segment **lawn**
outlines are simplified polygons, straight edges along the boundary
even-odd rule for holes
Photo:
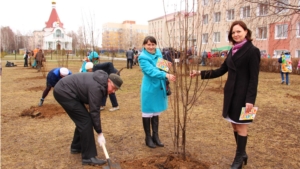
[[[193,109],[188,118],[187,135],[187,141],[188,161],[182,161],[173,154],[173,118],[172,103],[160,118],[160,138],[166,147],[150,149],[145,144],[140,105],[140,88],[142,73],[137,65],[131,69],[125,69],[120,73],[124,83],[121,90],[117,91],[116,95],[121,109],[112,113],[107,110],[111,107],[109,99],[105,110],[101,112],[102,125],[107,144],[107,149],[112,161],[120,163],[123,169],[141,169],[168,168],[193,169],[197,168],[222,169],[229,168],[234,157],[235,151],[235,143],[231,125],[221,117],[223,92],[219,85],[225,86],[226,74],[220,81],[220,78],[209,80],[204,90]],[[40,98],[45,87],[46,81],[42,74],[34,69],[24,67],[21,60],[13,61],[18,65],[14,67],[5,67],[6,60],[2,60],[1,97],[1,169],[26,169],[30,168],[39,169],[90,169],[98,167],[82,166],[80,154],[70,154],[70,144],[72,140],[75,125],[53,97],[52,90],[45,100],[43,107],[37,107]],[[247,147],[248,161],[247,169],[295,169],[300,168],[300,159],[299,155],[300,149],[300,111],[298,107],[300,102],[300,76],[295,74],[290,75],[290,86],[282,85],[279,73],[260,72],[258,92],[256,103],[258,107],[258,113],[254,123],[249,126],[249,135]],[[68,61],[68,68],[76,74],[81,66],[81,61],[77,60]],[[119,69],[126,66],[126,61],[114,61],[115,67]],[[58,66],[58,62],[50,60],[47,64],[47,70]],[[105,158],[101,147],[97,145],[98,157]],[[38,116],[20,116],[29,111],[34,111]],[[211,69],[208,67],[201,67],[201,69]],[[174,99],[171,94],[169,102]]]

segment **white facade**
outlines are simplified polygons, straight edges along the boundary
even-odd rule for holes
[[[61,49],[68,50],[72,50],[72,38],[65,34],[65,32],[62,28],[58,27],[56,27],[51,30],[47,31],[44,31],[43,42],[42,49],[45,50],[63,50]]]

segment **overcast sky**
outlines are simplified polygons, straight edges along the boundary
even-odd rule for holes
[[[96,29],[100,31],[102,30],[102,24],[109,22],[121,23],[125,20],[132,20],[136,21],[136,24],[148,24],[148,20],[150,20],[164,15],[163,0],[81,0],[83,1],[75,0],[56,0],[56,9],[61,21],[68,32],[72,30],[77,32],[78,28],[83,24],[83,20],[88,20],[89,16],[95,18],[94,20]],[[22,34],[27,34],[35,30],[42,30],[45,26],[45,22],[48,21],[52,8],[51,0],[1,0],[0,4],[1,8],[0,13],[0,26],[8,26],[15,32],[18,30]],[[180,3],[183,0],[164,0],[167,14],[176,11],[180,10]]]

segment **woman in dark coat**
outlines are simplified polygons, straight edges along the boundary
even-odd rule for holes
[[[240,21],[236,21],[232,23],[228,36],[229,41],[233,43],[233,47],[221,67],[215,70],[201,71],[193,70],[189,76],[193,77],[200,74],[202,79],[207,79],[219,77],[228,72],[228,77],[224,89],[224,94],[223,117],[231,123],[233,128],[235,138],[237,146],[236,155],[230,169],[242,168],[243,161],[246,166],[248,157],[245,150],[247,142],[247,129],[252,120],[239,120],[242,107],[246,107],[246,112],[250,112],[255,103],[257,92],[260,57],[260,50],[252,44],[251,34],[251,30],[249,30],[244,22]]]

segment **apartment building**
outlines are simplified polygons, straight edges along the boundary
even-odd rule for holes
[[[157,38],[160,43],[160,47],[168,46],[169,42],[175,42],[172,46],[182,45],[183,40],[187,39],[187,46],[194,44],[197,46],[198,52],[207,51],[211,51],[226,50],[230,49],[232,45],[228,42],[228,33],[231,23],[236,20],[240,20],[244,21],[252,32],[253,42],[261,51],[262,56],[278,57],[282,51],[289,51],[293,57],[300,57],[300,19],[299,10],[300,0],[250,0],[226,0],[198,0],[198,8],[196,12],[179,12],[160,17],[149,21],[149,33]]]
[[[105,50],[125,51],[129,48],[135,47],[140,50],[142,47],[142,42],[144,39],[148,34],[148,25],[144,25],[138,24],[137,25],[135,21],[126,20],[121,23],[106,23],[102,25],[102,49]]]
[[[149,29],[149,35],[153,36],[156,38],[157,42],[157,47],[160,48],[169,47],[173,47],[178,49],[183,48],[185,48],[185,46],[192,46],[196,44],[196,36],[197,36],[195,27],[196,27],[197,18],[197,14],[195,12],[191,12],[179,11],[180,12],[176,12],[159,17],[148,21]],[[187,41],[187,44],[185,44],[185,41]]]

